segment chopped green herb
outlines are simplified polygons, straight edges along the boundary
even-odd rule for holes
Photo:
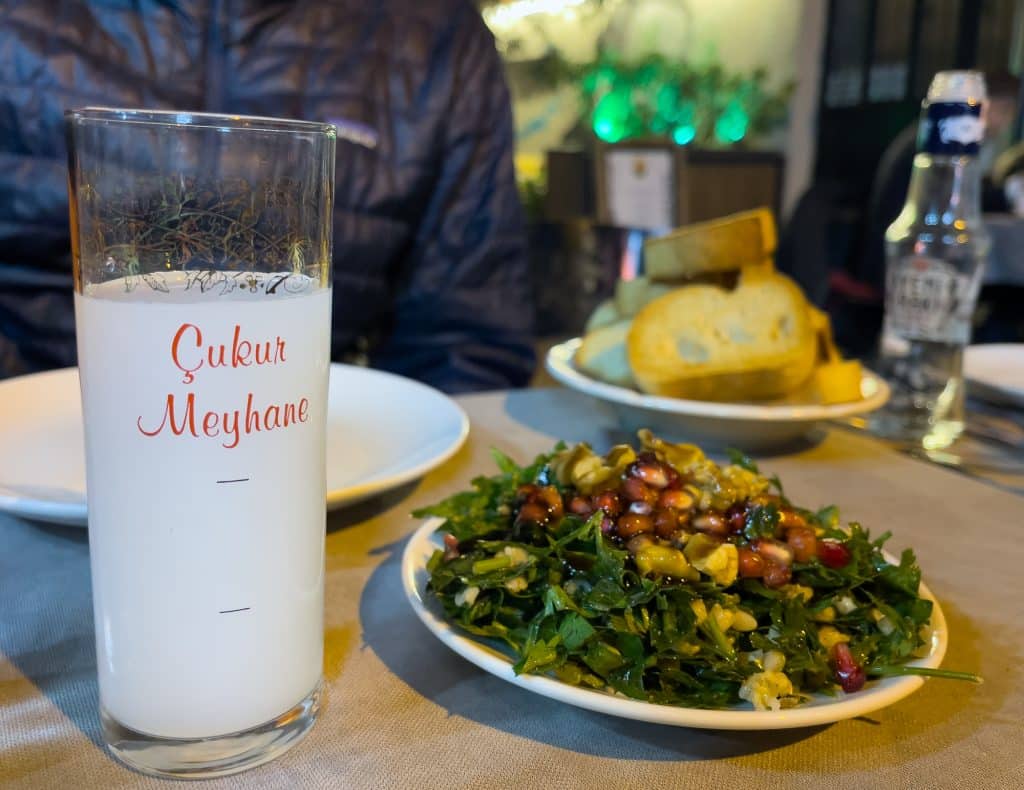
[[[907,666],[922,647],[933,604],[918,595],[921,573],[913,551],[905,549],[898,563],[887,562],[881,550],[888,534],[875,539],[856,522],[841,529],[838,510],[833,505],[814,512],[793,506],[783,495],[780,480],[761,476],[754,461],[730,450],[731,467],[717,467],[697,447],[664,443],[644,431],[639,451],[619,445],[602,458],[583,444],[565,451],[561,445],[524,468],[499,451],[492,453],[500,474],[472,480],[472,488],[414,514],[443,518],[439,531],[455,537],[429,559],[429,589],[456,625],[471,634],[504,642],[513,656],[515,672],[549,674],[566,683],[609,690],[660,704],[713,708],[737,705],[743,696],[763,706],[765,695],[748,691],[761,677],[786,690],[773,667],[780,667],[793,691],[770,703],[788,707],[799,704],[806,694],[856,690],[866,677],[912,674],[977,681],[970,673]],[[629,501],[648,503],[627,512]],[[531,518],[516,519],[528,505]]]
[[[759,474],[759,468],[755,461],[741,451],[735,448],[727,448],[726,452],[731,464],[738,466],[755,474]]]

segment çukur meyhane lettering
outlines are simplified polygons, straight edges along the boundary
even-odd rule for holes
[[[160,423],[145,421],[141,415],[137,419],[138,430],[145,436],[151,438],[161,435],[165,430],[176,436],[189,436],[195,438],[219,439],[222,446],[228,449],[236,448],[244,435],[286,428],[309,421],[309,399],[305,397],[292,401],[265,404],[260,403],[253,392],[247,392],[244,405],[232,410],[204,410],[197,404],[197,393],[191,390],[185,394],[168,393]],[[182,385],[196,384],[200,371],[205,371],[204,375],[230,375],[231,370],[253,366],[280,365],[287,363],[285,339],[278,335],[271,339],[256,341],[243,338],[241,326],[236,323],[230,343],[205,343],[201,327],[183,322],[173,336],[170,346],[170,360],[182,373]]]

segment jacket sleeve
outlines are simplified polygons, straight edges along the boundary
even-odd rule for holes
[[[450,109],[440,129],[434,186],[422,213],[411,249],[400,267],[394,306],[393,331],[371,357],[371,364],[422,380],[450,393],[522,386],[529,380],[534,364],[532,341],[533,315],[526,250],[526,238],[513,170],[514,135],[510,101],[502,64],[491,35],[476,10],[468,2],[454,25],[450,58]]]

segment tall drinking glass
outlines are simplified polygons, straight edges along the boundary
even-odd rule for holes
[[[78,351],[86,441],[89,534],[101,716],[105,740],[116,757],[147,773],[206,777],[242,770],[276,757],[304,736],[317,716],[321,684],[325,490],[325,432],[331,304],[331,241],[335,132],[331,125],[260,118],[86,108],[68,113],[69,177]]]

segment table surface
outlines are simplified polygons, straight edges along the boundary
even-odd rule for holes
[[[760,460],[763,470],[779,473],[791,498],[810,506],[838,502],[846,517],[896,534],[889,547],[915,546],[928,584],[943,604],[952,637],[945,665],[985,676],[981,687],[931,679],[912,697],[872,715],[818,728],[758,733],[700,731],[639,723],[572,708],[494,679],[450,652],[419,623],[402,595],[399,574],[400,552],[416,524],[409,511],[465,486],[473,475],[491,468],[487,449],[493,445],[521,460],[547,450],[556,437],[604,447],[620,439],[612,417],[597,402],[567,390],[534,390],[460,398],[474,425],[467,446],[449,462],[413,486],[329,517],[326,547],[326,706],[308,739],[277,761],[249,772],[205,784],[209,788],[380,787],[499,787],[798,788],[1016,788],[1024,786],[1024,622],[1022,606],[1024,550],[1021,497],[902,455],[851,431],[832,429],[819,444]],[[0,784],[5,788],[168,787],[171,783],[145,777],[119,766],[102,748],[98,720],[87,541],[84,530],[49,527],[0,515]]]

